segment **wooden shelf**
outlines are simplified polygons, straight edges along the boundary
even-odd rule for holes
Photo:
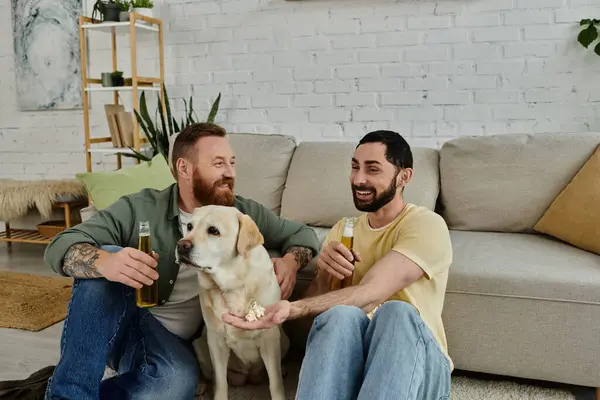
[[[123,153],[133,153],[130,149],[95,145],[102,143],[112,143],[112,138],[91,138],[91,132],[89,110],[89,99],[90,93],[97,92],[113,93],[113,104],[119,104],[119,92],[131,92],[132,104],[131,109],[139,112],[139,101],[140,91],[157,92],[163,112],[166,116],[166,101],[164,97],[164,42],[163,38],[164,28],[162,20],[130,12],[130,20],[125,22],[103,22],[84,16],[79,16],[79,34],[80,44],[84,134],[85,132],[85,148],[86,168],[87,172],[92,172],[92,154],[110,154],[116,156],[118,169],[122,168],[122,161]],[[102,79],[88,77],[88,60],[89,54],[87,34],[92,31],[97,31],[105,33],[110,37],[112,52],[112,71],[120,71],[117,60],[117,35],[129,36],[124,41],[129,43],[131,70],[131,77],[123,77],[131,80],[132,84],[128,86],[110,87],[97,86],[102,84]],[[146,33],[156,33],[158,43],[159,63],[159,77],[138,75],[137,39],[139,32]],[[141,130],[137,118],[133,118],[133,149],[141,153],[148,140]],[[136,163],[141,162],[137,158]]]
[[[89,87],[85,88],[85,92],[97,92],[118,91],[132,91],[134,87],[130,86],[115,86],[113,87]],[[136,90],[145,91],[153,91],[160,92],[161,88],[157,86],[138,86]]]
[[[39,234],[38,230],[24,229],[11,228],[9,221],[5,221],[6,229],[7,230],[0,232],[0,242],[8,242],[9,250],[10,250],[10,243],[21,243],[44,244],[50,243],[52,239]],[[53,208],[63,208],[65,219],[65,228],[69,228],[72,227],[71,213],[74,208],[88,205],[88,201],[84,200],[78,200],[74,201],[54,203]]]
[[[88,152],[93,153],[100,153],[109,154],[124,153],[133,154],[133,150],[132,152],[131,149],[124,147],[126,148],[108,147],[98,147],[96,148],[92,148],[88,149]],[[149,146],[144,146],[140,148],[140,152],[142,152],[142,153],[146,150],[150,148]]]
[[[82,25],[82,29],[97,31],[107,33],[113,33],[119,35],[124,35],[129,34],[130,30],[130,22],[103,22],[99,23],[86,23]],[[136,29],[139,29],[143,31],[158,32],[159,30],[158,26],[153,25],[149,25],[141,21],[136,21],[135,24]]]
[[[49,244],[52,239],[40,235],[37,230],[19,229],[13,229],[11,228],[9,233],[6,231],[0,232],[0,242],[28,243],[37,244]]]

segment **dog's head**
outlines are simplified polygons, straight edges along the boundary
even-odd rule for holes
[[[247,255],[250,250],[264,243],[264,239],[257,226],[251,218],[233,207],[210,205],[195,209],[183,238],[178,242],[176,256],[179,263],[198,268],[207,273],[214,274],[220,266],[231,265],[234,258]]]

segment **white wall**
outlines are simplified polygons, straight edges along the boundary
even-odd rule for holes
[[[274,0],[162,1],[155,10],[166,23],[165,44],[167,83],[171,97],[193,96],[201,119],[219,90],[224,94],[219,121],[232,131],[293,134],[300,140],[355,140],[373,128],[390,128],[401,132],[416,146],[436,146],[453,137],[472,134],[569,132],[598,130],[597,113],[600,88],[600,57],[583,50],[576,41],[579,18],[600,16],[600,0],[444,0],[436,1],[342,0],[314,0],[296,1]],[[0,0],[0,177],[28,178],[67,177],[84,169],[82,111],[20,112],[16,108],[11,25],[10,0]],[[93,98],[92,112],[95,135],[108,135],[102,104],[112,100],[109,95],[99,95]],[[110,66],[110,61],[98,61],[98,55],[110,56],[108,36],[92,39],[91,46],[100,52],[93,53],[92,71],[97,75]],[[155,54],[148,45],[140,54],[142,66],[156,70]],[[99,165],[102,160],[96,156],[94,169],[109,168],[114,165]],[[119,59],[126,60],[126,45]],[[119,67],[128,68],[125,60]]]

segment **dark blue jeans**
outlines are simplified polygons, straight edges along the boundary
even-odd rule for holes
[[[46,400],[67,399],[71,400],[124,399],[193,399],[199,376],[199,368],[191,344],[168,331],[148,310],[138,308],[135,303],[135,290],[122,284],[100,279],[75,279],[68,311],[62,331],[60,360],[48,384],[46,395]],[[106,365],[117,371],[118,375],[102,381]],[[118,251],[117,247],[106,247],[106,251]]]

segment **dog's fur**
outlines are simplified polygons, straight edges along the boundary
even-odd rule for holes
[[[264,239],[253,220],[235,208],[211,205],[198,208],[194,211],[192,218],[192,228],[178,244],[177,257],[179,263],[197,268],[200,288],[199,293],[201,306],[206,326],[209,351],[214,370],[215,400],[226,400],[228,396],[227,370],[230,351],[234,352],[237,357],[252,370],[266,368],[269,380],[272,399],[283,400],[285,396],[281,366],[281,332],[279,327],[258,331],[244,331],[224,323],[221,318],[223,314],[230,310],[247,313],[253,301],[264,307],[277,302],[280,298],[280,290],[269,254],[263,245]]]

